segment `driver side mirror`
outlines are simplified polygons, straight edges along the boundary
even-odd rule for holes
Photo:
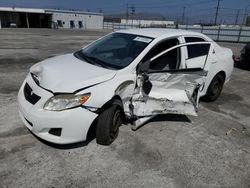
[[[149,60],[146,61],[142,63],[140,63],[138,71],[139,74],[145,73],[149,73],[148,72],[150,68],[150,65],[151,61]]]

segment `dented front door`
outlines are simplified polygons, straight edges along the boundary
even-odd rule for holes
[[[170,69],[156,70],[152,70],[149,65],[148,71],[141,71],[138,75],[137,83],[138,87],[136,89],[131,101],[131,115],[138,119],[152,116],[160,114],[177,114],[197,116],[197,110],[199,98],[199,90],[205,82],[207,73],[207,70],[204,69],[206,65],[206,60],[203,68]],[[158,57],[150,59],[150,63],[155,63],[153,61],[165,53],[161,53]],[[172,48],[173,49],[182,47],[189,44],[182,44]],[[172,51],[170,49],[165,52]]]
[[[197,116],[198,99],[198,95],[200,84],[204,77],[196,74],[186,74],[154,73],[149,75],[147,80],[143,81],[144,80],[143,76],[138,79],[142,82],[140,87],[138,87],[137,91],[132,98],[133,114],[138,117],[142,117],[160,114],[168,114],[166,113],[177,114],[190,115]],[[144,91],[148,89],[150,91]],[[150,87],[149,89],[145,87]]]

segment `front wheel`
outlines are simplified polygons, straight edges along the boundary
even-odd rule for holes
[[[119,131],[119,127],[121,126],[122,122],[122,113],[121,109],[118,105],[114,105],[109,108],[105,110],[99,115],[98,120],[96,127],[96,142],[101,145],[109,145],[117,138]]]
[[[225,80],[223,75],[221,74],[217,74],[212,80],[209,86],[206,94],[203,99],[205,100],[203,101],[211,102],[216,100],[220,95],[223,88],[224,82]]]

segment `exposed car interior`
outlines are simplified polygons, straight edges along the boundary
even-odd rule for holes
[[[178,69],[180,64],[180,48],[178,48],[173,50],[163,55],[152,62],[151,63],[149,68],[153,70],[169,70]],[[150,59],[165,50],[175,46],[179,44],[179,40],[175,38],[174,39],[166,40],[162,42],[161,42],[157,45],[146,55],[144,59],[146,60]]]

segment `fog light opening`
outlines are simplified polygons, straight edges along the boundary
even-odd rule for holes
[[[57,137],[61,136],[62,128],[52,128],[49,130],[49,134],[51,134],[55,136],[59,136]]]

